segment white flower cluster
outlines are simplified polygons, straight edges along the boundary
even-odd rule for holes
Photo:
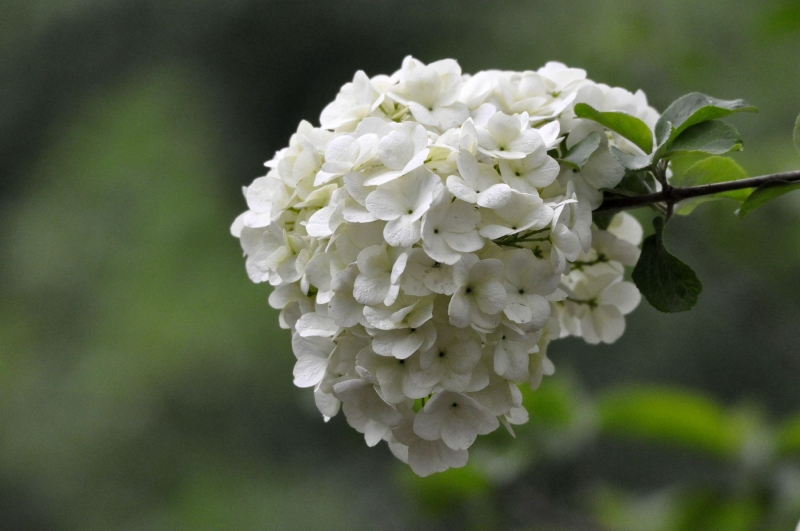
[[[287,146],[266,164],[269,172],[244,189],[248,210],[235,221],[231,232],[241,240],[250,279],[275,286],[268,302],[280,311],[281,326],[292,330],[296,386],[313,388],[317,406],[326,420],[343,410],[349,424],[363,434],[370,447],[385,439],[393,452],[421,476],[464,465],[476,436],[528,420],[517,384],[536,386],[555,369],[545,353],[550,340],[578,335],[590,343],[614,342],[625,329],[624,315],[635,309],[641,297],[633,284],[623,280],[624,267],[636,264],[642,232],[634,218],[620,213],[605,231],[593,226],[591,211],[602,202],[602,189],[617,186],[625,171],[608,152],[609,143],[631,154],[642,154],[636,146],[592,121],[576,118],[573,105],[583,101],[602,111],[624,111],[654,127],[658,115],[641,92],[634,93],[589,81],[584,71],[553,62],[534,72],[485,71],[466,76],[453,59],[426,64],[407,56],[399,72],[370,78],[360,70],[321,113],[321,128],[303,121]],[[580,171],[556,160],[595,130],[602,142]]]

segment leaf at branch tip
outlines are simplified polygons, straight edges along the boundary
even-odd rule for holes
[[[749,195],[736,213],[741,218],[753,210],[770,201],[785,194],[796,190],[800,190],[800,182],[773,181],[762,184]]]
[[[632,278],[641,293],[654,308],[662,312],[671,313],[689,310],[696,304],[698,296],[702,290],[702,285],[695,273],[690,267],[668,252],[663,243],[663,219],[659,217],[654,220],[655,233],[647,238],[643,243],[641,255],[632,273]]]
[[[643,169],[651,165],[652,161],[650,155],[631,155],[620,150],[614,146],[609,146],[609,150],[614,158],[625,168],[634,171]]]
[[[674,154],[692,152],[701,152],[716,155],[720,155],[736,150],[741,150],[743,141],[741,136],[735,127],[718,120],[712,120],[693,125],[677,136],[671,145],[669,151],[670,155]]]
[[[687,187],[726,182],[747,178],[747,173],[736,162],[729,158],[720,156],[710,156],[699,161],[690,167],[685,174],[673,178],[670,183],[675,186]],[[722,198],[743,202],[748,196],[750,192],[746,189],[742,189],[715,194],[711,196],[705,196],[686,200],[680,204],[675,213],[681,215],[688,215],[700,204]]]
[[[793,134],[793,142],[795,147],[798,152],[800,152],[800,115],[798,115],[795,124]]]
[[[582,170],[588,161],[590,157],[597,149],[601,142],[601,135],[597,132],[592,132],[585,138],[573,146],[566,154],[563,158],[557,159],[558,161],[567,165],[576,170]]]
[[[578,118],[583,118],[592,120],[617,133],[629,140],[640,148],[646,153],[651,153],[653,146],[653,141],[651,129],[644,122],[637,118],[628,114],[620,112],[600,112],[589,105],[584,103],[580,103],[575,106],[575,113]]]
[[[659,134],[659,144],[663,144],[676,138],[682,132],[693,125],[703,122],[718,119],[739,112],[758,112],[757,108],[740,99],[734,100],[720,100],[695,91],[676,100],[666,109],[657,122],[656,129]],[[672,125],[669,138],[663,138],[666,130],[663,124],[669,121]]]

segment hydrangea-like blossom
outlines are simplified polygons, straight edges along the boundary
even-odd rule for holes
[[[643,94],[592,82],[584,71],[553,62],[536,71],[463,73],[454,59],[425,64],[408,56],[397,73],[370,78],[360,70],[322,112],[319,129],[304,120],[286,146],[265,164],[270,170],[244,190],[248,210],[236,219],[230,231],[241,240],[250,279],[274,286],[268,302],[280,311],[280,325],[292,331],[295,385],[313,388],[315,402],[326,421],[342,410],[350,425],[363,434],[370,447],[385,440],[394,454],[422,476],[466,464],[475,437],[528,420],[517,385],[538,387],[543,377],[555,372],[546,350],[551,340],[578,335],[590,344],[615,342],[625,330],[625,317],[641,300],[635,285],[623,280],[624,268],[636,263],[643,230],[633,217],[619,213],[604,231],[591,221],[604,189],[619,184],[625,171],[605,149],[597,150],[580,171],[560,161],[567,150],[591,134],[600,133],[602,148],[612,145],[632,155],[641,154],[634,144],[592,122],[575,117],[574,104],[588,101],[604,111],[622,111],[640,118],[653,130],[658,116]]]

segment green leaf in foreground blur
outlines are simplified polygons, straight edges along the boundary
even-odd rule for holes
[[[663,388],[634,388],[617,391],[599,399],[598,408],[603,433],[618,436],[631,436],[655,442],[661,442],[689,449],[703,451],[716,456],[729,457],[737,455],[742,443],[743,431],[739,422],[725,412],[723,408],[703,396],[685,391]]]
[[[662,312],[671,313],[689,310],[696,304],[698,296],[702,290],[702,285],[695,273],[690,267],[668,252],[663,243],[663,218],[654,218],[655,233],[644,240],[640,257],[632,273],[632,278],[641,293],[654,308]]]
[[[800,115],[798,115],[795,124],[793,134],[793,142],[795,147],[798,152],[800,152]]]
[[[601,135],[597,132],[592,132],[579,142],[570,148],[564,157],[557,160],[579,171],[583,169],[592,154],[596,151],[600,144],[601,140]]]
[[[575,106],[576,117],[590,119],[619,134],[632,142],[648,154],[652,151],[653,144],[652,133],[649,127],[639,119],[626,113],[618,112],[600,112],[589,105],[584,103],[580,103]]]
[[[735,150],[741,150],[743,141],[738,131],[732,126],[718,120],[711,120],[694,125],[688,128],[675,139],[670,148],[670,154],[686,152],[702,152],[715,155],[720,155]]]
[[[675,176],[670,183],[675,186],[688,187],[732,181],[747,178],[747,174],[736,162],[729,158],[720,156],[711,156],[694,163],[683,175]],[[731,199],[737,201],[744,201],[750,193],[747,189],[742,189],[715,194],[711,196],[705,196],[682,201],[674,213],[682,215],[689,215],[699,204],[721,198]]]
[[[757,108],[740,99],[734,100],[721,100],[696,92],[685,95],[671,103],[658,120],[656,127],[658,144],[662,145],[675,138],[691,126],[706,121],[715,120],[739,112],[757,112]],[[662,127],[667,122],[671,123],[671,128]]]
[[[800,455],[800,414],[784,422],[779,428],[776,434],[776,449],[779,455]]]
[[[762,184],[757,188],[746,198],[737,214],[741,218],[753,210],[770,201],[787,193],[800,189],[800,182],[773,181]]]

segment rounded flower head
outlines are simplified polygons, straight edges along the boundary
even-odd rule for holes
[[[371,447],[385,440],[393,453],[421,476],[465,465],[475,439],[503,425],[509,430],[528,419],[518,384],[535,388],[556,369],[546,354],[549,341],[571,334],[592,343],[613,342],[623,333],[626,316],[641,300],[634,285],[623,280],[624,269],[637,261],[643,231],[634,217],[619,215],[601,229],[592,221],[592,210],[602,201],[602,190],[617,185],[625,171],[608,152],[609,144],[632,154],[637,150],[627,140],[575,115],[574,104],[584,101],[601,110],[628,112],[653,127],[658,117],[643,95],[589,81],[585,71],[552,62],[536,71],[508,72],[493,70],[466,76],[452,58],[427,64],[408,56],[395,74],[370,77],[360,70],[322,111],[319,128],[303,120],[287,145],[265,164],[269,171],[243,190],[248,210],[235,219],[230,232],[240,240],[249,278],[274,286],[268,303],[280,311],[280,326],[291,330],[295,385],[313,390],[315,403],[325,420],[341,412]],[[559,161],[580,140],[599,133],[601,146],[580,170]]]

